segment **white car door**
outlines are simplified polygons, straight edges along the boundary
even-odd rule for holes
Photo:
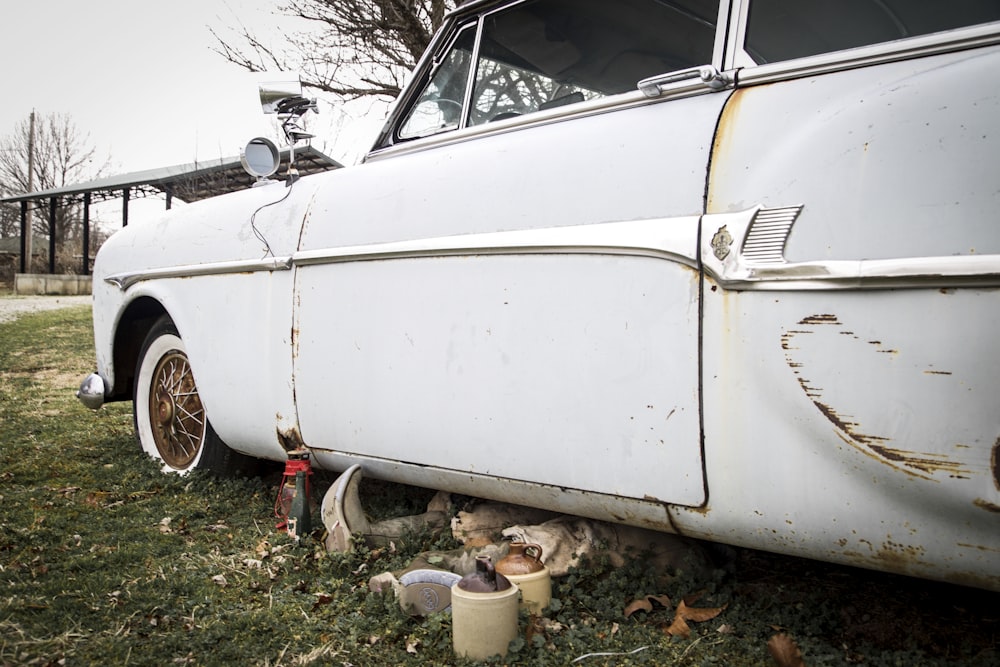
[[[470,479],[487,476],[695,506],[705,501],[699,405],[699,314],[698,223],[703,210],[708,159],[717,120],[728,93],[723,77],[715,77],[717,2],[660,3],[641,0],[615,3],[538,0],[495,10],[479,5],[455,16],[453,31],[439,42],[367,164],[339,172],[313,203],[297,256],[295,390],[302,435],[310,447],[328,450],[392,478],[400,465],[428,466]],[[691,59],[669,61],[666,50]]]

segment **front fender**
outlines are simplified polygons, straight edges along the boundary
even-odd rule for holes
[[[188,205],[153,222],[135,224],[116,233],[102,248],[94,264],[94,322],[98,372],[108,383],[110,400],[130,400],[138,352],[152,324],[164,313],[171,317],[185,343],[204,404],[217,434],[233,448],[258,457],[284,459],[279,433],[297,432],[291,385],[292,277],[289,264],[273,259],[293,254],[318,178],[307,178],[297,182],[292,191],[272,185]],[[192,279],[205,266],[221,268],[218,272]]]

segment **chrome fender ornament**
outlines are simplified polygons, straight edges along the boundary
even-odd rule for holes
[[[733,239],[726,227],[725,225],[714,234],[711,243],[715,257],[720,261],[724,260],[730,252]]]

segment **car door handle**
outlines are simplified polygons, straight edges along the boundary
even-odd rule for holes
[[[700,79],[702,83],[712,90],[720,90],[731,84],[731,79],[711,65],[700,66],[654,76],[639,81],[636,87],[648,97],[656,97],[664,92],[664,87],[671,84],[692,79]]]

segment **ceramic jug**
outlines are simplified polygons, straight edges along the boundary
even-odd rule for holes
[[[513,583],[517,585],[521,592],[521,606],[536,615],[549,605],[551,598],[551,579],[549,570],[542,561],[542,548],[536,544],[517,542],[511,542],[508,554],[498,562],[495,569]]]
[[[518,636],[518,587],[510,582],[504,575],[498,574],[488,556],[479,556],[477,560],[477,568],[475,572],[464,577],[451,588],[453,647],[457,655],[477,660],[482,660],[494,655],[505,656],[509,642]]]

